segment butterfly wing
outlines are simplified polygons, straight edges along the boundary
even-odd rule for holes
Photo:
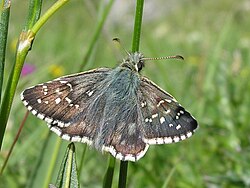
[[[191,136],[197,127],[198,127],[197,122],[174,98],[169,94],[161,89],[155,84],[151,81],[144,77],[142,77],[140,90],[138,94],[139,102],[141,106],[141,111],[143,119],[142,127],[141,127],[143,134],[144,142],[148,144],[162,144],[176,142],[183,140]]]
[[[31,87],[27,89],[21,93],[21,98],[24,104],[28,109],[30,111],[39,118],[46,121],[51,126],[55,125],[59,127],[67,127],[71,124],[78,118],[79,114],[83,114],[83,112],[88,106],[90,102],[94,95],[94,91],[98,89],[103,81],[110,74],[110,69],[105,68],[101,68],[77,74],[67,76],[56,79],[52,81],[41,84]]]
[[[106,136],[103,137],[103,150],[111,153],[115,157],[120,160],[136,161],[143,157],[146,152],[148,148],[148,144],[143,141],[141,134],[140,126],[139,125],[142,121],[140,120],[139,107],[136,102],[130,102],[131,96],[128,96],[127,100],[121,100],[117,106],[116,110],[111,112],[108,119],[105,119],[106,125],[111,125],[112,128],[109,127],[105,132]],[[137,98],[134,95],[133,98]],[[108,126],[103,126],[106,127]]]

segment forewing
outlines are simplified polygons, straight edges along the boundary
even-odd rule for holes
[[[77,74],[67,76],[56,79],[52,81],[37,85],[33,87],[27,89],[21,93],[21,98],[24,104],[28,109],[30,111],[39,118],[46,121],[49,124],[53,126],[63,127],[67,127],[71,124],[75,122],[80,113],[84,115],[84,111],[88,106],[93,98],[103,80],[109,75],[110,69],[105,68],[101,68]],[[84,117],[81,118],[84,119]]]
[[[143,132],[144,142],[150,144],[162,144],[176,142],[183,140],[191,136],[197,127],[197,121],[193,118],[191,114],[184,109],[171,95],[161,89],[147,78],[143,77],[141,80],[140,90],[138,94],[139,101],[141,105],[141,111],[143,119],[143,124],[142,128]]]

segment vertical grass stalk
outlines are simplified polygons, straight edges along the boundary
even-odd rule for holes
[[[139,50],[140,40],[141,32],[142,18],[143,14],[143,10],[144,0],[137,0],[136,9],[134,24],[133,40],[132,45],[132,52],[140,51]]]
[[[3,5],[2,9],[1,7],[0,24],[0,104],[1,102],[2,92],[2,88],[4,73],[5,55],[7,41],[8,29],[9,20],[10,8],[11,2],[9,1],[2,1]],[[0,131],[2,131],[1,129]]]
[[[132,52],[140,51],[139,50],[140,41],[141,29],[142,22],[143,10],[144,0],[137,0],[136,4],[136,8],[134,24],[133,40],[132,45]],[[118,187],[121,188],[125,188],[126,186],[127,172],[128,166],[128,162],[126,161],[121,161],[120,166],[120,170]]]

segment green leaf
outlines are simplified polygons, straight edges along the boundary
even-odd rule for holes
[[[63,161],[61,165],[60,171],[59,171],[57,180],[56,185],[57,188],[74,188],[79,187],[79,184],[77,174],[77,170],[75,152],[75,147],[73,143],[70,143],[65,154]]]

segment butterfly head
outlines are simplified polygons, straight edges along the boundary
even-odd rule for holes
[[[125,67],[137,72],[140,72],[145,65],[144,62],[145,62],[143,58],[144,58],[143,54],[139,52],[136,52],[132,53],[128,53],[128,57],[127,58],[123,60],[123,62],[121,66],[124,67]]]
[[[183,60],[185,59],[181,56],[180,55],[170,56],[161,57],[151,58],[144,57],[142,53],[138,52],[130,53],[127,52],[128,56],[125,60],[124,58],[122,65],[120,66],[128,68],[133,71],[140,72],[145,65],[145,61],[152,60],[156,60],[173,59],[179,59]]]

